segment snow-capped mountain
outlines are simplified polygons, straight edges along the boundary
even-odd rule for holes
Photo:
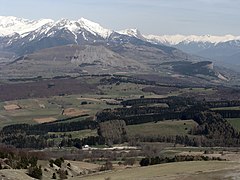
[[[145,36],[144,36],[148,41],[159,44],[162,44],[174,47],[179,49],[185,52],[196,55],[211,59],[219,64],[227,66],[233,68],[235,68],[235,70],[239,71],[240,61],[240,36],[227,35],[223,36],[213,36],[209,35],[201,36],[192,35],[188,36],[180,35],[165,35],[161,36],[151,35],[147,35]]]
[[[192,35],[188,36],[180,35],[165,35],[161,36],[151,35],[142,35],[138,29],[129,29],[118,31],[111,30],[103,27],[97,23],[88,20],[84,18],[80,18],[79,20],[73,20],[63,19],[56,21],[50,19],[30,20],[9,16],[0,16],[0,51],[15,53],[17,55],[24,55],[41,49],[70,44],[76,44],[81,45],[102,43],[108,45],[117,46],[122,44],[131,43],[140,45],[141,44],[151,46],[156,46],[163,49],[168,49],[167,45],[179,49],[185,52],[217,60],[225,61],[230,59],[230,57],[234,57],[234,63],[236,63],[240,53],[240,36],[227,35],[223,36],[213,36],[209,35],[201,36]]]
[[[195,42],[196,43],[207,43],[216,44],[236,40],[240,40],[240,36],[236,36],[230,35],[221,36],[203,35],[204,36],[191,35],[187,36],[183,35],[165,35],[161,36],[153,35],[145,35],[144,37],[149,40],[154,41],[152,42],[157,42],[170,45],[176,45],[181,43],[185,43],[186,44]]]
[[[135,29],[128,30],[117,32],[103,27],[97,23],[88,20],[84,18],[80,18],[79,20],[73,20],[63,19],[56,21],[49,19],[34,20],[30,20],[13,17],[12,16],[8,17],[0,16],[0,48],[9,51],[14,52],[19,55],[33,52],[34,51],[40,49],[52,47],[60,45],[73,44],[88,44],[104,42],[104,43],[115,44],[127,43],[127,42],[131,41],[136,43],[141,40],[141,43],[150,43],[148,42],[143,42],[143,37],[139,31]]]
[[[218,73],[214,70],[207,67],[203,66],[201,72],[195,64],[196,62],[205,60],[195,56],[189,55],[175,48],[169,46],[170,44],[165,45],[159,41],[154,41],[150,38],[141,34],[139,30],[135,29],[130,29],[119,31],[107,29],[96,23],[83,18],[76,20],[63,19],[56,21],[50,19],[30,20],[13,17],[6,17],[0,16],[0,57],[4,57],[4,53],[12,56],[13,60],[11,64],[7,67],[11,69],[18,69],[21,74],[24,68],[28,74],[31,66],[33,73],[38,69],[38,64],[44,72],[50,66],[58,72],[67,70],[68,72],[89,71],[98,69],[105,72],[106,68],[110,71],[154,71],[156,72],[163,71],[167,73],[178,73],[190,76],[196,76],[200,74],[204,76],[211,76],[218,79]],[[179,70],[178,66],[184,65],[196,70],[186,74],[185,71]],[[173,62],[171,64],[160,65],[165,62]],[[56,69],[57,64],[62,64]],[[176,69],[172,69],[173,65]],[[94,65],[95,68],[91,69]],[[176,63],[176,61],[182,63]]]
[[[15,35],[16,34],[17,34],[22,38],[34,33],[37,35],[44,34],[50,36],[54,34],[53,29],[58,30],[64,29],[69,31],[74,34],[75,34],[84,29],[85,30],[96,36],[102,36],[100,37],[105,38],[109,37],[112,32],[111,30],[106,29],[102,27],[98,24],[90,21],[86,19],[82,18],[76,21],[74,21],[66,19],[62,19],[58,21],[54,22],[54,21],[50,19],[32,20],[23,19],[10,16],[8,17],[0,16],[0,36],[4,37],[6,36],[10,37]],[[33,40],[34,38],[30,39]]]
[[[124,30],[118,31],[119,34],[125,35],[138,38],[141,39],[146,39],[144,37],[138,29],[126,29]]]
[[[11,36],[15,34],[16,33],[22,36],[26,35],[32,31],[33,31],[47,24],[50,24],[54,22],[53,20],[49,19],[31,20],[20,18],[15,17],[11,16],[0,16],[0,36]]]

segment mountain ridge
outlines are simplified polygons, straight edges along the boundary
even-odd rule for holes
[[[23,18],[20,18],[12,16],[0,16],[0,36],[10,36],[16,33],[20,35],[25,36],[34,31],[35,31],[43,26],[58,26],[67,28],[73,32],[74,32],[81,27],[86,29],[93,33],[100,35],[105,38],[108,38],[111,34],[115,32],[120,34],[125,35],[133,36],[139,38],[143,38],[147,40],[157,41],[164,44],[175,45],[183,42],[187,43],[188,42],[205,42],[218,44],[218,43],[231,41],[236,40],[240,40],[240,36],[236,36],[229,34],[220,36],[212,35],[183,35],[179,34],[173,35],[144,35],[136,28],[131,29],[115,30],[108,29],[103,27],[99,24],[89,20],[82,17],[77,20],[71,20],[63,18],[59,20],[55,21],[51,19],[47,19],[31,20]]]
[[[225,35],[221,36],[211,35],[182,35],[178,34],[176,35],[159,35],[161,36],[153,35],[144,35],[145,38],[153,41],[163,43],[163,44],[176,45],[180,43],[201,42],[204,43],[211,43],[217,45],[215,44],[231,41],[236,40],[240,40],[240,36],[234,36],[230,34]]]

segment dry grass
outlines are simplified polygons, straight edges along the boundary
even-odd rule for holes
[[[180,180],[184,179],[188,180],[193,179],[218,179],[220,174],[215,172],[224,172],[226,175],[229,174],[231,175],[232,171],[236,171],[240,166],[240,164],[236,162],[212,161],[198,161],[194,162],[181,162],[164,164],[145,167],[140,167],[118,171],[113,171],[104,173],[96,174],[91,176],[85,177],[82,179],[91,180],[103,180],[107,178],[114,180],[170,180]],[[73,179],[78,179],[77,177]]]
[[[0,171],[0,174],[1,180],[32,180],[34,179],[30,177],[26,174],[26,170],[18,170],[8,169],[4,169]]]

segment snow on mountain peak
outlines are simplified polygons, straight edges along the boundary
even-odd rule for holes
[[[38,34],[44,34],[49,36],[53,35],[59,29],[66,29],[72,32],[75,36],[77,38],[78,33],[83,33],[84,38],[85,36],[83,29],[96,36],[99,36],[105,39],[109,37],[114,31],[104,28],[97,23],[91,21],[84,18],[81,18],[77,21],[65,19],[57,20],[59,21],[54,21],[50,19],[30,20],[22,18],[19,18],[11,16],[0,16],[0,36],[9,36],[11,37],[18,34],[22,37],[29,36],[30,32],[33,40]],[[219,36],[205,35],[201,36],[191,35],[185,36],[187,35],[164,35],[160,36],[152,35],[142,35],[138,29],[125,29],[127,30],[117,31],[117,33],[141,39],[148,40],[155,43],[162,43],[168,45],[176,45],[180,43],[184,43],[187,44],[192,42],[201,43],[208,43],[217,44],[223,42],[233,41],[236,40],[240,40],[240,36],[227,35],[223,36]]]
[[[66,28],[72,32],[75,33],[81,29],[82,28],[92,33],[92,34],[100,36],[104,38],[108,38],[111,34],[113,31],[104,28],[97,23],[88,20],[84,18],[82,18],[77,21],[70,20],[66,19],[62,19],[55,22],[53,20],[49,19],[31,20],[9,16],[0,16],[0,36],[10,36],[16,33],[21,35],[23,37],[27,35],[32,31],[34,31],[42,28],[43,26],[48,25],[53,27],[54,26],[60,28]],[[46,34],[46,29],[45,32]]]
[[[108,38],[111,34],[114,31],[112,31],[108,29],[103,28],[102,26],[97,23],[91,21],[84,18],[80,18],[78,21],[80,25],[88,31],[95,35],[98,35],[104,38]]]
[[[240,40],[240,36],[227,35],[221,36],[203,35],[204,36],[190,35],[187,36],[183,35],[165,35],[161,36],[151,35],[146,35],[145,38],[152,41],[156,41],[162,43],[172,45],[176,45],[180,43],[200,42],[205,43],[209,43],[218,44],[218,43],[230,41],[235,40]]]
[[[76,21],[74,21],[66,19],[62,19],[58,21],[53,25],[56,26],[59,28],[66,28],[72,32],[74,33],[78,31],[80,28],[80,26],[78,22]]]
[[[1,36],[10,36],[13,34],[17,33],[23,36],[27,33],[35,30],[46,24],[53,22],[53,20],[49,19],[31,20],[24,19],[11,16],[0,16],[0,32]]]
[[[143,37],[139,30],[135,28],[133,29],[127,29],[119,31],[117,32],[120,34],[126,35],[138,38],[143,38]]]

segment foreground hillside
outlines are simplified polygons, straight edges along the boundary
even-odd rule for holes
[[[66,179],[78,180],[82,179],[87,180],[127,180],[125,179],[132,180],[167,180],[165,179],[172,180],[190,180],[194,179],[198,180],[207,179],[220,179],[218,180],[227,179],[235,179],[239,177],[239,172],[238,170],[240,166],[239,162],[207,162],[201,161],[203,162],[185,162],[157,165],[149,167],[138,167],[107,172],[103,172],[91,175],[80,177],[69,177]],[[35,179],[30,177],[26,174],[24,170],[14,170],[6,169],[0,171],[0,175],[1,179],[6,180],[4,179],[13,180],[30,180]],[[52,179],[51,175],[46,175],[42,178],[48,180]]]
[[[118,171],[103,173],[98,175],[94,175],[85,177],[82,179],[91,180],[104,180],[108,179],[113,180],[127,180],[125,179],[132,180],[167,180],[165,179],[172,180],[189,180],[196,179],[194,180],[211,179],[234,179],[239,176],[238,167],[239,169],[240,165],[238,162],[206,162],[184,162],[159,165],[148,167],[135,168]],[[79,178],[73,178],[77,180]]]

